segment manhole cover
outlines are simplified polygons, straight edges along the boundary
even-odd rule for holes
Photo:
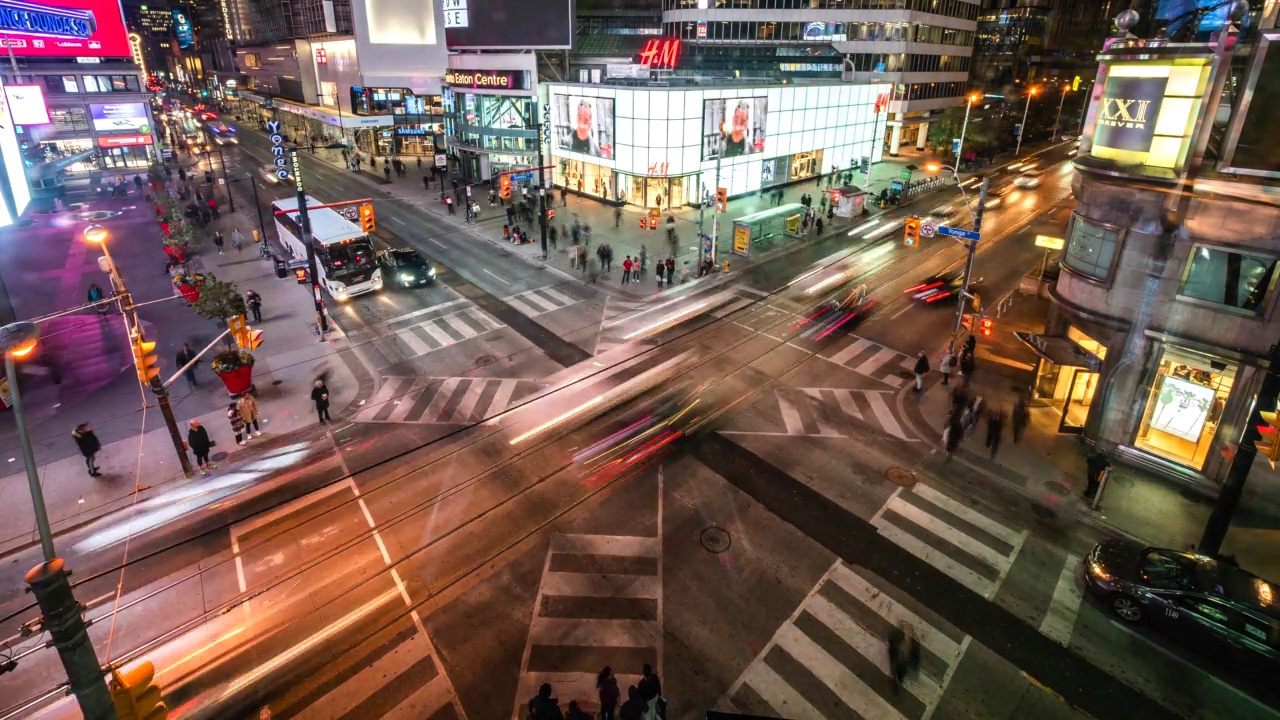
[[[474,363],[476,367],[483,367],[494,363],[498,359],[494,356],[490,355],[485,355],[477,358]]]
[[[1039,519],[1048,521],[1056,519],[1057,513],[1053,510],[1047,507],[1037,504],[1031,504],[1031,513]]]
[[[731,546],[732,542],[731,537],[728,531],[720,527],[712,526],[704,529],[700,536],[700,544],[709,552],[715,554],[719,554],[728,550]]]
[[[1044,484],[1046,489],[1050,492],[1060,497],[1066,497],[1071,493],[1070,488],[1063,484],[1055,480],[1056,481],[1049,481]]]
[[[904,487],[911,487],[918,481],[912,472],[901,467],[889,467],[885,472],[887,479],[897,485]]]

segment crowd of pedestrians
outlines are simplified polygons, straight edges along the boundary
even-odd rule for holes
[[[667,701],[662,695],[660,678],[649,664],[643,664],[640,682],[628,687],[624,699],[616,678],[610,666],[604,667],[597,676],[596,685],[599,713],[594,713],[584,710],[578,700],[571,700],[565,709],[561,708],[552,686],[548,682],[541,685],[537,695],[528,702],[526,720],[665,720],[667,716]]]

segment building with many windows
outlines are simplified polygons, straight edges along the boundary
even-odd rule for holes
[[[1048,77],[1062,76],[1069,79],[1077,74],[1091,75],[1103,40],[1111,30],[1113,17],[1121,6],[1112,1],[1078,0],[984,0],[977,24],[971,82],[993,94],[1009,92],[1016,82],[1035,82]]]

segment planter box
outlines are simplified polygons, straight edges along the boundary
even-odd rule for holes
[[[246,365],[231,371],[216,373],[223,383],[230,395],[239,395],[249,391],[252,385],[253,365]]]

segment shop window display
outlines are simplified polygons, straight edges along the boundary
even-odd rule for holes
[[[1217,431],[1222,413],[1234,382],[1236,365],[1225,361],[1214,361],[1173,348],[1166,348],[1151,386],[1150,394],[1135,443],[1136,447],[1193,468],[1202,468]]]
[[[613,193],[613,173],[610,168],[580,161],[565,159],[560,159],[558,171],[555,184],[570,188],[575,191],[604,199],[612,199]]]

